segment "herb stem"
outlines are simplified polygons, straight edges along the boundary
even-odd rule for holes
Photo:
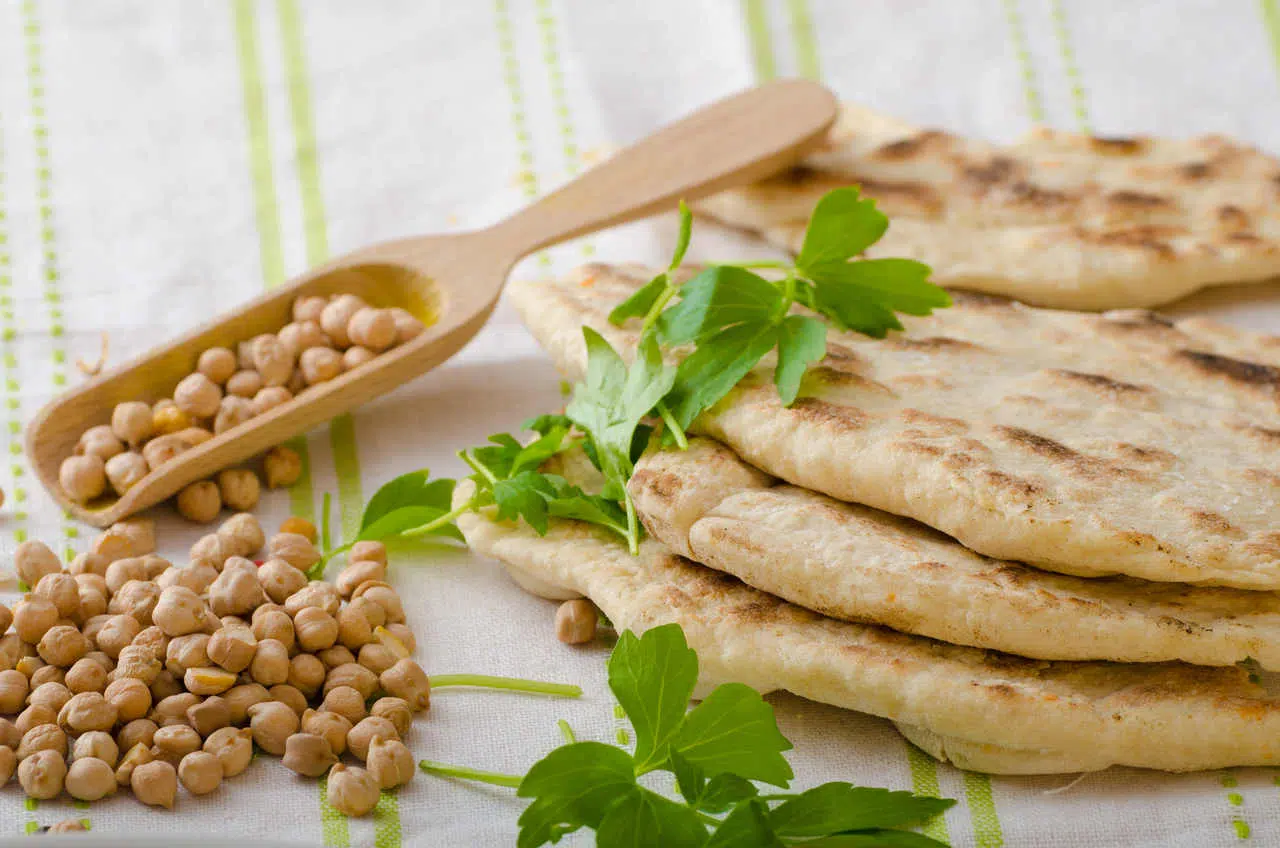
[[[485,477],[490,484],[495,484],[498,482],[497,478],[487,466],[475,459],[470,449],[461,451],[458,455],[475,471]]]
[[[582,688],[576,685],[552,683],[525,679],[475,674],[451,674],[447,675],[431,675],[430,680],[431,689],[459,686],[502,689],[573,698],[582,697]]]
[[[638,555],[639,549],[638,519],[634,503],[629,492],[624,490],[625,505],[627,520],[627,539],[630,553],[634,556]]]
[[[573,744],[577,741],[573,730],[566,720],[560,719],[557,724],[567,744]]]
[[[686,450],[688,447],[688,441],[686,435],[676,421],[665,401],[660,401],[656,407],[659,414],[675,440],[680,450]]]
[[[646,335],[656,321],[667,304],[677,291],[677,287],[672,284],[668,274],[665,278],[666,287],[651,306],[642,323],[640,334],[642,338]]]
[[[442,776],[459,778],[500,786],[517,788],[524,779],[520,776],[509,775],[495,772],[491,772],[429,760],[424,760],[419,763],[419,768],[425,772]]]
[[[464,513],[474,510],[477,504],[477,498],[473,496],[464,503],[441,516],[421,526],[404,531],[398,535],[408,538],[429,534],[440,527],[448,524]]]

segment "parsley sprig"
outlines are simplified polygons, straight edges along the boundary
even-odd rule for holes
[[[518,848],[537,848],[585,827],[595,831],[597,846],[659,845],[686,848],[809,846],[828,848],[884,845],[924,848],[941,844],[925,836],[898,828],[927,821],[956,802],[833,781],[803,792],[761,793],[758,783],[786,789],[794,775],[783,753],[793,747],[778,729],[772,707],[752,688],[735,683],[721,685],[693,709],[687,708],[698,677],[698,660],[678,624],[655,627],[638,637],[628,630],[621,635],[608,663],[608,683],[634,729],[634,751],[595,741],[568,741],[534,764],[524,776],[505,775],[423,760],[423,771],[517,788],[517,795],[532,800],[519,819]],[[679,801],[643,785],[640,778],[652,772],[667,772],[674,780]]]

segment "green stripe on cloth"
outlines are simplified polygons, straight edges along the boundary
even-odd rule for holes
[[[1259,5],[1276,69],[1277,75],[1280,76],[1280,3],[1275,0],[1260,0]]]
[[[506,0],[494,0],[495,24],[502,63],[504,84],[510,101],[510,116],[517,146],[517,154],[519,163],[518,180],[525,198],[531,200],[539,196],[540,192],[532,145],[532,136],[528,123],[523,90],[520,80],[520,69],[510,12]],[[540,251],[536,261],[543,267],[549,267],[551,263],[550,255],[545,251]]]
[[[1084,132],[1092,132],[1087,103],[1087,97],[1073,45],[1065,8],[1060,0],[1051,0],[1051,15],[1055,36],[1058,42],[1065,75],[1069,86],[1073,111],[1078,128]]]
[[[907,754],[913,793],[917,795],[942,798],[940,787],[936,760],[909,742],[906,742]],[[920,828],[921,833],[944,844],[950,845],[950,838],[945,816],[940,814]]]
[[[338,502],[343,542],[353,541],[359,533],[363,503],[358,454],[355,438],[355,424],[351,415],[343,415],[330,422],[330,438],[333,455],[333,460],[338,486]]]
[[[232,0],[232,10],[240,71],[242,81],[251,175],[264,284],[270,289],[284,281],[283,243],[270,149],[265,90],[262,81],[262,67],[258,46],[254,0]],[[346,848],[351,844],[346,818],[327,806],[326,783],[323,779],[320,784],[321,831],[326,848]],[[291,506],[295,513],[308,518],[314,514],[314,496],[311,487],[310,463],[305,438],[299,437],[290,443],[303,459],[304,474],[291,490]]]
[[[1019,0],[1002,0],[1011,44],[1021,72],[1023,93],[1026,101],[1027,114],[1033,122],[1042,123],[1045,119],[1043,104],[1033,60],[1028,44],[1025,27],[1021,13]]]
[[[22,426],[19,361],[16,341],[18,328],[12,273],[12,258],[9,248],[8,213],[4,135],[4,125],[0,120],[0,362],[3,366],[3,385],[0,389],[4,408],[3,421],[11,445],[20,445]],[[11,516],[9,527],[15,546],[27,539],[27,491],[23,481],[25,470],[20,452],[10,454],[8,467],[10,480],[8,488]]]
[[[795,55],[797,71],[801,76],[813,80],[820,80],[821,76],[816,39],[812,17],[807,0],[788,0],[787,5]]]
[[[376,848],[400,848],[402,837],[402,829],[400,820],[397,795],[391,791],[383,791],[373,811],[374,835],[374,844]]]
[[[776,63],[772,43],[772,37],[765,4],[767,0],[743,0],[744,19],[757,82],[765,82],[776,78]]]
[[[987,775],[973,772],[963,772],[963,783],[973,831],[975,848],[1002,848],[1004,841],[1001,826],[994,801],[990,781]]]

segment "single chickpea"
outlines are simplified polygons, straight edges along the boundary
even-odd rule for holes
[[[212,636],[202,633],[194,633],[172,639],[167,647],[165,660],[166,668],[178,676],[184,674],[188,668],[205,667],[212,665],[207,650]]]
[[[121,559],[117,559],[108,566],[104,576],[104,581],[110,596],[117,595],[128,582],[146,580],[146,566],[141,557],[130,556]]]
[[[28,797],[40,800],[46,800],[54,798],[61,793],[67,773],[67,768],[64,756],[56,751],[42,749],[21,761],[18,767],[18,776],[20,784]]]
[[[192,545],[189,554],[189,560],[191,564],[207,564],[219,572],[226,560],[231,554],[224,545],[221,537],[216,532],[204,535]]]
[[[563,602],[558,608],[555,617],[555,627],[557,639],[566,644],[584,644],[594,640],[597,628],[598,614],[593,604],[587,599],[574,599]]]
[[[174,568],[167,571],[158,578],[157,583],[163,589],[175,586],[182,586],[198,594],[204,594],[217,578],[218,574],[217,568],[204,561],[196,561],[182,568]]]
[[[238,367],[247,371],[253,369],[253,343],[257,336],[252,338],[238,342],[236,346]]]
[[[130,451],[118,454],[107,460],[104,467],[107,478],[116,494],[122,496],[149,473],[150,467],[142,454]]]
[[[94,758],[105,762],[114,769],[119,757],[119,749],[117,743],[110,733],[99,731],[92,731],[81,735],[76,739],[72,751],[72,761],[88,758]]]
[[[229,508],[241,512],[250,510],[256,507],[259,501],[261,487],[257,475],[250,469],[226,469],[217,474],[217,482],[223,503]]]
[[[340,609],[336,620],[338,641],[349,650],[356,651],[361,649],[373,640],[372,628],[367,620],[359,610],[353,610],[347,606]]]
[[[290,736],[286,741],[282,762],[285,767],[302,776],[317,778],[326,774],[332,766],[339,761],[325,737],[299,731]]]
[[[206,739],[202,750],[215,756],[221,765],[224,778],[233,777],[243,772],[248,766],[252,758],[253,750],[252,731],[248,728],[226,727],[215,731]]]
[[[306,391],[309,387],[300,366],[294,369],[289,381],[285,386],[295,398]]]
[[[96,801],[114,793],[118,787],[113,766],[101,759],[89,757],[73,761],[65,776],[65,789],[73,798],[83,801]]]
[[[420,666],[411,659],[402,659],[380,675],[379,680],[383,689],[390,695],[404,699],[414,710],[428,710],[430,697],[429,678]]]
[[[347,607],[362,614],[374,629],[376,638],[378,629],[383,627],[386,623],[386,614],[383,608],[368,598],[353,598],[348,601]]]
[[[131,645],[122,649],[119,654],[116,668],[111,675],[113,679],[128,678],[134,678],[140,680],[149,687],[156,681],[162,669],[159,659],[155,657],[151,649],[136,647]]]
[[[85,692],[73,696],[60,710],[57,722],[62,726],[78,733],[82,733],[95,730],[108,731],[112,730],[118,718],[116,707],[99,692]]]
[[[204,795],[215,791],[220,785],[223,779],[223,765],[216,755],[202,751],[194,751],[184,756],[178,767],[178,776],[186,790],[194,795]]]
[[[62,572],[62,564],[56,554],[44,543],[38,540],[27,540],[18,545],[13,554],[13,565],[17,576],[29,586],[35,587],[45,575]]]
[[[288,649],[280,642],[274,639],[262,639],[258,644],[249,668],[249,673],[253,680],[265,686],[271,686],[284,683],[289,679],[290,661]]]
[[[220,387],[202,373],[196,372],[183,378],[175,388],[173,398],[178,407],[195,419],[210,418],[216,414],[222,395]]]
[[[335,645],[331,647],[317,652],[314,656],[322,662],[326,670],[326,674],[336,668],[356,662],[356,658],[351,650],[341,645]]]
[[[235,395],[230,395],[221,399],[213,424],[213,430],[214,434],[220,434],[240,425],[252,418],[254,414],[251,401]]]
[[[111,427],[114,434],[119,440],[133,447],[139,446],[151,436],[153,431],[152,410],[148,404],[137,401],[130,401],[115,405],[112,416]]]
[[[323,609],[308,607],[298,612],[294,619],[295,631],[299,646],[304,650],[310,652],[320,651],[333,646],[337,640],[339,629],[337,621]]]
[[[60,617],[54,604],[46,598],[29,594],[13,606],[13,623],[15,630],[22,641],[32,644],[37,644],[48,630],[55,626]]]
[[[122,651],[131,644],[133,640],[142,629],[141,625],[132,615],[110,615],[97,632],[96,639],[97,647],[111,658],[118,659]]]
[[[295,616],[302,609],[309,607],[319,607],[332,616],[336,615],[341,605],[341,597],[332,585],[322,581],[310,581],[307,586],[287,598],[284,604],[285,612]]]
[[[157,723],[149,718],[129,720],[117,733],[116,738],[119,749],[128,752],[136,745],[140,743],[149,749],[154,740],[154,734],[159,728]]]
[[[143,579],[129,580],[121,589],[112,595],[108,605],[108,612],[115,614],[131,614],[144,628],[152,624],[152,613],[159,598],[160,588],[153,582]]]
[[[83,455],[69,457],[62,462],[59,469],[59,484],[69,497],[79,503],[85,503],[102,495],[106,488],[107,482],[105,461],[96,454],[87,453]]]
[[[300,455],[292,449],[281,445],[268,450],[264,458],[264,468],[267,487],[273,489],[291,486],[301,477],[302,469],[302,463]]]
[[[42,751],[52,751],[62,756],[66,755],[68,748],[68,741],[66,733],[56,724],[46,722],[33,726],[25,731],[21,742],[16,752],[19,761],[24,760]]]
[[[153,432],[157,435],[168,435],[180,432],[192,426],[192,418],[171,400],[167,399],[157,402],[152,411],[152,422]]]
[[[47,599],[53,603],[61,618],[74,618],[79,612],[79,585],[72,574],[59,572],[47,574],[40,578],[34,589],[34,594]]]
[[[348,734],[347,743],[348,751],[362,761],[367,760],[370,746],[375,737],[398,740],[399,737],[394,725],[387,719],[374,716],[368,716],[356,724]]]
[[[186,717],[189,724],[201,737],[207,737],[215,731],[230,725],[230,709],[225,700],[219,696],[209,696],[200,703],[189,708],[186,713]]]
[[[114,773],[118,786],[126,786],[130,785],[133,772],[138,766],[151,762],[155,759],[152,754],[148,743],[139,742],[130,747],[122,758]]]
[[[56,714],[74,694],[65,683],[49,681],[34,687],[30,690],[26,701],[29,706],[41,706],[49,708]]]
[[[184,724],[175,724],[159,728],[155,735],[153,745],[161,753],[179,759],[188,754],[201,748],[202,740],[199,734],[191,727]]]
[[[270,557],[283,560],[301,571],[305,571],[321,560],[321,554],[310,540],[301,534],[287,533],[282,532],[275,535],[268,541],[268,552]]]
[[[295,359],[304,351],[313,347],[332,347],[332,342],[325,336],[317,321],[294,321],[284,326],[278,334],[278,338]]]
[[[175,501],[179,513],[185,519],[198,523],[208,523],[216,519],[223,505],[218,486],[208,479],[189,484],[179,492]]]
[[[359,817],[368,814],[376,805],[380,795],[378,783],[363,769],[338,763],[330,771],[327,783],[327,800],[332,807],[347,816]]]
[[[83,433],[77,445],[76,453],[96,456],[105,463],[108,459],[122,452],[125,448],[120,439],[116,437],[110,425],[106,424],[93,427]]]
[[[397,330],[396,344],[403,344],[414,339],[424,331],[425,327],[423,323],[404,308],[394,307],[389,310],[395,322]]]
[[[32,705],[25,709],[13,720],[13,727],[24,737],[33,729],[42,725],[51,725],[56,727],[57,716],[56,712],[47,707],[39,705]],[[20,742],[18,748],[22,748]]]
[[[306,350],[300,355],[299,367],[308,386],[330,381],[340,375],[344,368],[344,356],[331,348],[314,347]]]
[[[237,513],[226,520],[217,531],[217,535],[222,544],[222,548],[228,557],[234,556],[247,557],[259,551],[265,543],[265,536],[256,517],[249,513]]]
[[[385,738],[380,735],[376,735],[371,738],[365,759],[368,772],[378,784],[381,789],[392,789],[410,782],[416,770],[411,751],[397,738]],[[375,721],[372,717],[364,721]]]
[[[405,619],[402,603],[398,595],[394,589],[384,582],[378,581],[367,581],[355,589],[352,594],[352,598],[366,597],[373,601],[383,608],[386,614],[386,621],[390,623],[403,623]]]
[[[203,628],[204,620],[205,604],[198,594],[189,588],[178,586],[171,586],[160,593],[158,601],[152,613],[152,619],[164,634],[171,637],[179,637],[197,633]]]
[[[320,736],[326,740],[335,755],[340,756],[345,752],[347,735],[353,727],[352,722],[343,716],[333,712],[308,709],[302,714],[301,727],[302,732]]]
[[[226,384],[226,390],[228,394],[247,399],[253,398],[265,386],[262,377],[257,371],[247,369],[238,371],[229,378]]]
[[[349,348],[342,353],[343,370],[348,371],[352,370],[376,358],[376,354],[368,348],[357,345]]]
[[[388,310],[366,307],[356,312],[352,317],[347,329],[350,342],[376,352],[381,352],[395,343],[397,335],[397,330],[394,316]]]
[[[152,696],[153,702],[157,702],[173,695],[182,693],[185,689],[181,677],[174,675],[166,669],[161,669],[149,687]]]
[[[375,702],[370,710],[370,715],[386,719],[394,725],[400,739],[407,735],[412,725],[413,711],[408,702],[400,698],[388,696],[380,698]]]
[[[348,563],[367,562],[374,562],[387,566],[387,550],[385,544],[379,541],[364,540],[354,543],[348,555]]]
[[[294,367],[295,357],[290,347],[273,334],[265,334],[255,338],[252,343],[252,353],[254,366],[261,376],[266,386],[282,386],[287,383]]]
[[[287,682],[301,691],[310,698],[319,693],[324,681],[327,670],[323,663],[313,655],[301,653],[291,659]]]
[[[383,581],[386,576],[386,565],[375,561],[355,561],[342,570],[334,584],[340,594],[344,597],[350,597],[356,588],[363,583],[370,581]]]
[[[104,556],[110,561],[131,557],[141,557],[156,551],[155,521],[149,518],[132,518],[114,523],[94,540],[91,548],[92,552]]]
[[[331,669],[328,673],[325,684],[326,693],[337,687],[349,687],[355,689],[366,700],[370,699],[378,689],[380,677],[368,669],[354,662],[350,662]]]
[[[292,619],[282,610],[269,610],[260,617],[257,613],[264,609],[260,607],[255,613],[252,631],[255,637],[260,643],[265,640],[274,640],[282,644],[287,655],[295,645],[295,635]]]
[[[210,660],[217,665],[229,672],[238,673],[249,667],[256,654],[258,643],[251,630],[246,627],[222,627],[211,636],[207,645],[207,652]]]
[[[297,732],[300,720],[297,714],[285,704],[274,702],[262,702],[249,707],[250,726],[255,744],[268,753],[278,756],[283,755],[288,737]]]
[[[267,386],[258,392],[250,403],[250,411],[253,416],[261,415],[292,400],[294,394],[284,386]]]
[[[156,437],[147,442],[142,449],[142,455],[145,460],[149,471],[158,469],[191,447],[190,440],[184,435],[194,427],[180,432]]]
[[[24,646],[28,644],[23,642],[17,633],[8,633],[0,638],[0,671],[7,670],[12,670],[23,654]]]
[[[354,725],[366,717],[367,713],[365,703],[366,699],[362,696],[360,692],[348,686],[339,686],[328,692],[325,696],[320,709],[326,711],[338,714],[346,719]]]
[[[268,597],[275,603],[283,603],[287,598],[307,585],[307,579],[304,573],[294,566],[279,558],[270,558],[259,569],[259,579]]]
[[[119,678],[108,683],[103,693],[105,698],[116,708],[118,721],[129,722],[145,717],[152,706],[153,699],[149,688],[142,681],[132,678]]]
[[[136,799],[147,806],[161,806],[171,810],[176,795],[177,785],[177,774],[173,765],[162,760],[155,760],[135,766],[130,777],[130,785]]]
[[[67,671],[65,677],[65,684],[70,692],[77,693],[90,691],[103,692],[107,684],[108,670],[98,662],[86,658],[82,658],[74,663]]]
[[[19,665],[19,670],[25,670],[22,666],[28,659],[42,664],[39,668],[35,668],[28,678],[33,689],[38,686],[50,682],[65,684],[65,671],[60,667],[46,664],[38,658],[25,658]]]
[[[237,726],[243,724],[247,719],[247,709],[254,704],[269,701],[270,697],[266,687],[257,683],[247,683],[233,687],[221,696],[226,701],[231,714],[231,724]]]
[[[67,572],[74,576],[89,574],[104,576],[110,561],[102,555],[89,552],[85,552],[76,555],[67,567]]]
[[[338,348],[347,348],[351,343],[348,328],[354,315],[361,309],[366,307],[366,303],[359,297],[351,294],[342,294],[334,297],[322,310],[319,322],[322,329]]]
[[[272,699],[287,706],[300,716],[308,709],[308,699],[295,687],[285,684],[279,684],[269,688],[269,693]]]
[[[108,606],[108,602],[105,591],[92,586],[82,585],[78,587],[79,614],[77,618],[82,625],[90,619],[105,613]]]
[[[247,614],[267,599],[256,573],[224,567],[224,571],[209,588],[209,606],[213,613],[217,616]]]
[[[371,642],[359,648],[358,662],[373,673],[379,675],[397,662],[399,658],[388,647],[376,642]]]
[[[213,347],[202,352],[197,362],[197,370],[214,383],[220,385],[225,384],[235,371],[237,366],[235,354],[229,349],[225,347]]]
[[[318,322],[325,307],[329,301],[328,297],[320,295],[312,295],[308,296],[300,296],[295,299],[292,306],[292,317],[295,322],[311,321]]]

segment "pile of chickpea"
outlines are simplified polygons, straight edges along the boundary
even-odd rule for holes
[[[177,567],[156,554],[154,524],[146,518],[119,522],[95,539],[91,549],[65,566],[43,542],[26,540],[14,554],[15,571],[32,590],[10,610],[0,604],[0,787],[15,774],[28,797],[47,800],[65,792],[77,800],[95,801],[126,787],[144,804],[172,808],[180,785],[191,795],[205,795],[248,767],[255,745],[301,776],[328,776],[328,800],[339,812],[356,817],[372,811],[381,791],[408,783],[416,768],[404,741],[415,713],[429,708],[429,677],[411,657],[416,644],[396,592],[386,581],[386,548],[379,542],[357,542],[334,583],[308,579],[305,571],[320,560],[311,523],[293,516],[268,540],[255,516],[240,512],[193,545],[187,566]],[[344,754],[364,765],[343,764]]]
[[[373,308],[355,294],[334,296],[302,296],[292,303],[292,321],[277,332],[262,334],[239,344],[236,351],[219,346],[201,352],[193,372],[179,381],[171,396],[152,405],[136,400],[116,405],[109,423],[90,428],[81,437],[74,454],[61,462],[59,484],[72,500],[83,504],[110,492],[120,497],[150,473],[185,451],[293,399],[308,388],[333,379],[418,336],[425,326],[407,310]],[[176,496],[177,509],[188,519],[204,523],[214,521],[224,506],[239,512],[255,508],[262,488],[258,476],[251,469],[226,469],[214,479],[194,482]],[[280,445],[264,456],[264,480],[269,488],[291,485],[301,473],[301,460],[295,452]]]

